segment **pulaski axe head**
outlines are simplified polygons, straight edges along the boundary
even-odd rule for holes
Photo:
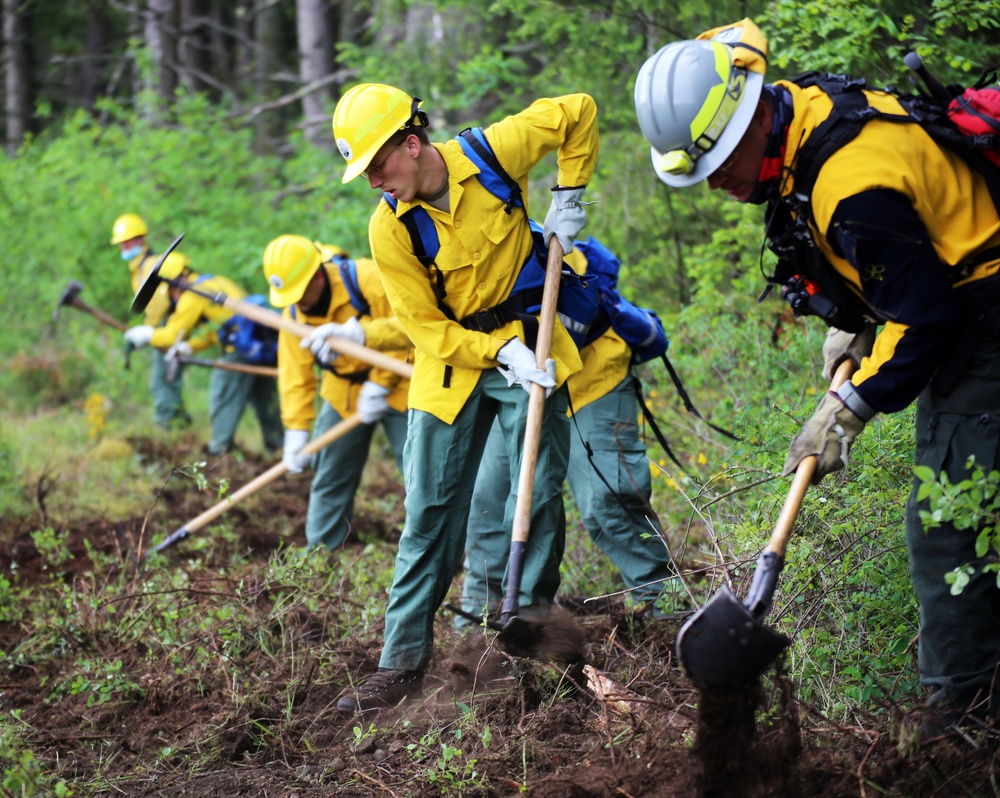
[[[162,280],[159,274],[160,269],[167,257],[178,245],[183,238],[185,234],[181,233],[159,257],[152,269],[150,270],[135,296],[130,308],[131,313],[139,313],[144,311],[149,302],[153,297]]]
[[[53,324],[57,321],[61,307],[65,305],[72,305],[84,288],[83,284],[75,280],[71,280],[58,301],[52,314],[52,320]]]

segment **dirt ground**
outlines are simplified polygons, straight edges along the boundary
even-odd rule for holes
[[[371,734],[354,734],[357,721],[337,715],[334,700],[350,678],[372,672],[377,662],[377,648],[342,640],[343,671],[318,673],[296,691],[293,709],[274,705],[283,674],[279,670],[264,675],[258,701],[237,707],[222,690],[180,692],[163,701],[152,686],[140,700],[87,707],[82,700],[47,701],[52,679],[64,666],[57,651],[39,667],[16,667],[0,675],[0,710],[18,710],[36,756],[69,783],[91,785],[97,772],[110,787],[90,795],[303,798],[338,796],[532,795],[541,798],[603,798],[613,796],[762,796],[837,797],[998,795],[996,736],[992,730],[922,742],[909,733],[901,708],[877,707],[854,726],[836,726],[796,699],[791,682],[772,672],[761,684],[728,693],[699,694],[681,674],[672,656],[678,622],[651,620],[609,602],[600,612],[574,618],[588,640],[588,668],[578,676],[583,689],[572,690],[551,665],[509,659],[477,634],[459,636],[443,616],[436,627],[439,649],[424,686],[424,698],[380,715]],[[283,544],[302,545],[308,479],[277,481],[251,510],[231,509],[240,548],[254,564],[263,562]],[[458,708],[470,705],[489,726],[494,742],[478,756],[475,787],[427,780],[412,747],[436,729],[451,728]],[[75,556],[61,568],[66,585],[94,571],[88,550],[120,554],[123,570],[143,530],[143,517],[74,519],[60,528]],[[21,584],[50,585],[51,571],[30,537],[38,518],[6,518],[0,531],[0,577],[16,568]],[[210,731],[220,756],[205,767],[156,755],[168,741],[180,750]],[[159,508],[178,526],[209,506],[198,493],[166,491]],[[368,538],[393,541],[401,518],[390,517],[365,509],[354,524]],[[238,487],[270,465],[251,456],[218,464]],[[10,654],[26,639],[24,626],[0,616],[0,646]],[[295,618],[301,638],[321,640],[325,617],[320,609]],[[117,651],[128,667],[149,667],[144,683],[154,686],[159,675],[140,657]],[[227,582],[223,564],[213,573],[202,564],[198,583]],[[131,443],[148,458],[174,457],[145,440]],[[285,721],[264,746],[251,727],[276,726],[279,716]],[[624,671],[634,674],[626,687],[607,676]],[[192,590],[189,599],[208,603],[207,592]],[[398,485],[386,482],[386,496],[401,494]],[[275,517],[291,532],[282,539]],[[172,567],[185,568],[185,558],[176,556]],[[347,548],[363,545],[353,537]]]

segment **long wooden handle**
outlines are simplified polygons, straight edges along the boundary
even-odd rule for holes
[[[181,538],[200,529],[234,506],[283,475],[288,469],[287,464],[282,460],[214,506],[190,521],[170,536],[172,540],[179,534]],[[360,416],[354,414],[336,424],[324,433],[302,447],[298,454],[313,454],[362,424]],[[166,547],[162,544],[157,550]]]
[[[787,548],[787,544],[807,489],[817,468],[818,460],[817,456],[808,456],[801,461],[797,467],[787,496],[769,541],[764,551],[773,552],[783,558]],[[848,380],[856,367],[851,359],[847,358],[838,367],[831,382],[829,390],[835,390]]]
[[[128,325],[116,319],[103,311],[90,306],[78,298],[74,298],[71,303],[75,307],[82,311],[92,315],[100,321],[119,330],[124,332],[128,329]]]
[[[244,317],[268,327],[284,330],[300,337],[306,337],[316,329],[312,326],[286,318],[281,314],[241,300],[225,297],[223,306]],[[381,352],[331,335],[328,341],[330,349],[368,363],[372,365],[395,373],[404,378],[412,378],[413,366]]]
[[[177,359],[181,363],[236,372],[252,374],[260,376],[277,377],[278,371],[277,367],[255,365],[242,363],[235,363],[219,360],[211,360],[199,358],[179,356]]]
[[[532,383],[527,412],[526,425],[512,533],[512,543],[524,543],[528,539],[532,506],[532,496],[544,408],[546,388],[536,383]],[[552,236],[550,241],[535,354],[538,368],[544,370],[550,356],[562,269],[563,252],[556,236]]]

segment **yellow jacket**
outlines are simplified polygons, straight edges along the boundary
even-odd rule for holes
[[[316,372],[314,358],[309,348],[301,348],[301,338],[282,329],[278,342],[278,385],[283,423],[286,429],[309,430],[316,416],[315,403],[316,389],[319,384],[320,396],[344,417],[354,412],[358,393],[366,379],[391,389],[387,399],[390,407],[403,413],[406,409],[410,381],[384,369],[374,368],[361,361],[340,354],[332,365],[335,372],[324,370],[321,384]],[[390,354],[405,363],[408,359],[409,342],[402,327],[393,315],[374,261],[367,259],[355,259],[358,286],[369,305],[371,314],[358,318],[366,336],[365,346]],[[308,316],[294,306],[284,309],[284,316],[315,327],[329,322],[344,323],[357,315],[337,267],[329,264],[324,266],[331,288],[331,298],[328,311],[325,316]]]
[[[459,320],[505,301],[530,250],[532,237],[523,210],[504,213],[503,204],[479,183],[477,167],[464,154],[457,140],[433,145],[443,156],[448,171],[450,212],[441,211],[420,200],[398,203],[396,211],[381,200],[371,219],[369,229],[370,246],[382,276],[389,302],[416,350],[409,406],[430,413],[450,424],[467,401],[483,370],[498,366],[496,352],[515,335],[524,341],[523,324],[514,321],[488,334],[467,330],[440,311],[427,269],[416,260],[407,230],[398,217],[416,205],[422,205],[433,221],[441,244],[436,263],[444,282],[447,304]],[[498,160],[527,196],[528,172],[550,152],[558,149],[559,185],[580,187],[590,182],[599,149],[595,102],[586,94],[538,100],[527,109],[485,129],[485,134]],[[556,322],[552,350],[559,384],[582,366],[576,347],[560,322]]]
[[[144,324],[157,327],[170,311],[169,285],[164,282],[159,285],[146,307],[144,314]],[[148,249],[143,254],[129,261],[130,279],[133,295],[137,294],[146,277],[157,261],[158,256]]]
[[[872,356],[865,359],[851,381],[861,398],[874,410],[889,412],[907,406],[930,378],[950,344],[967,320],[953,298],[942,295],[941,286],[955,288],[998,273],[1000,259],[988,259],[967,274],[959,265],[977,253],[1000,245],[1000,217],[982,177],[971,170],[959,156],[938,146],[918,124],[886,121],[876,118],[862,126],[859,135],[832,154],[820,170],[811,197],[816,242],[841,279],[872,308],[872,316],[885,324],[876,341]],[[833,217],[842,201],[873,190],[888,190],[906,197],[920,220],[939,260],[941,271],[933,274],[913,268],[907,260],[874,262],[862,251],[851,253],[853,263],[834,251],[828,238]],[[832,101],[817,87],[802,88],[780,80],[775,84],[790,91],[795,112],[789,128],[784,163],[788,170],[795,161],[801,145],[832,110]],[[903,114],[897,99],[879,92],[867,91],[870,105],[889,114]],[[795,189],[790,179],[781,189],[786,197]],[[879,221],[863,218],[859,224]],[[884,236],[899,235],[890,229]]]
[[[188,340],[194,352],[199,352],[217,343],[216,328],[234,315],[232,311],[190,290],[184,290],[162,325],[154,330],[151,345],[163,349],[168,349],[179,340]],[[241,300],[247,296],[246,292],[226,277],[209,275],[203,276],[190,272],[184,279],[189,285],[197,282],[196,289],[214,294],[223,293],[232,299]],[[191,337],[195,329],[206,323],[213,324],[213,329],[195,338]]]

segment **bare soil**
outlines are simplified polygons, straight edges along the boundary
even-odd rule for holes
[[[423,698],[379,715],[369,733],[356,735],[357,719],[341,717],[335,710],[336,695],[353,679],[362,678],[377,666],[379,628],[371,639],[337,641],[342,666],[332,672],[316,667],[296,690],[293,708],[278,705],[287,672],[257,651],[263,668],[255,700],[236,705],[224,689],[158,692],[163,670],[143,656],[142,644],[107,651],[100,640],[86,641],[95,656],[117,658],[146,689],[143,698],[88,707],[81,697],[49,702],[51,683],[81,655],[70,650],[0,674],[0,710],[18,710],[34,752],[51,772],[90,791],[97,773],[108,789],[86,795],[306,798],[325,796],[531,795],[540,798],[605,798],[611,796],[797,797],[966,796],[998,794],[996,735],[990,730],[930,741],[917,740],[901,708],[877,706],[851,726],[834,724],[795,698],[793,684],[779,673],[745,689],[700,695],[683,676],[672,657],[678,622],[653,620],[607,601],[599,613],[575,617],[587,643],[589,665],[576,690],[548,664],[506,657],[481,634],[458,635],[442,611],[436,629],[439,652],[427,676]],[[188,600],[213,608],[212,594],[249,575],[283,545],[302,545],[308,478],[277,481],[256,502],[231,509],[239,549],[251,565],[241,574],[232,573],[229,550],[221,548],[191,573]],[[95,576],[91,552],[114,553],[124,571],[135,565],[135,550],[149,545],[150,518],[47,520],[64,536],[74,556],[60,567],[62,583],[68,586]],[[415,754],[426,734],[455,727],[456,717],[470,706],[493,733],[490,748],[477,751],[476,783],[457,786],[426,777],[437,744],[428,747],[428,763]],[[4,518],[0,530],[0,575],[51,589],[52,569],[29,535],[39,525],[36,518]],[[344,561],[358,555],[362,541],[395,542],[401,521],[398,500],[391,516],[379,513],[377,503],[360,508]],[[157,529],[174,529],[212,505],[212,498],[197,491],[170,488],[155,506]],[[326,644],[324,609],[298,611],[294,621],[300,653]],[[209,462],[239,487],[271,464],[249,456]],[[218,756],[207,764],[160,756],[166,744],[187,751],[208,738]],[[26,640],[26,628],[0,616],[0,646],[9,654]],[[162,451],[149,441],[132,441],[145,457],[182,461],[185,453]],[[386,479],[368,489],[399,500],[402,491],[385,468]],[[181,543],[171,553],[171,568],[191,569]],[[613,677],[629,672],[627,686]]]

